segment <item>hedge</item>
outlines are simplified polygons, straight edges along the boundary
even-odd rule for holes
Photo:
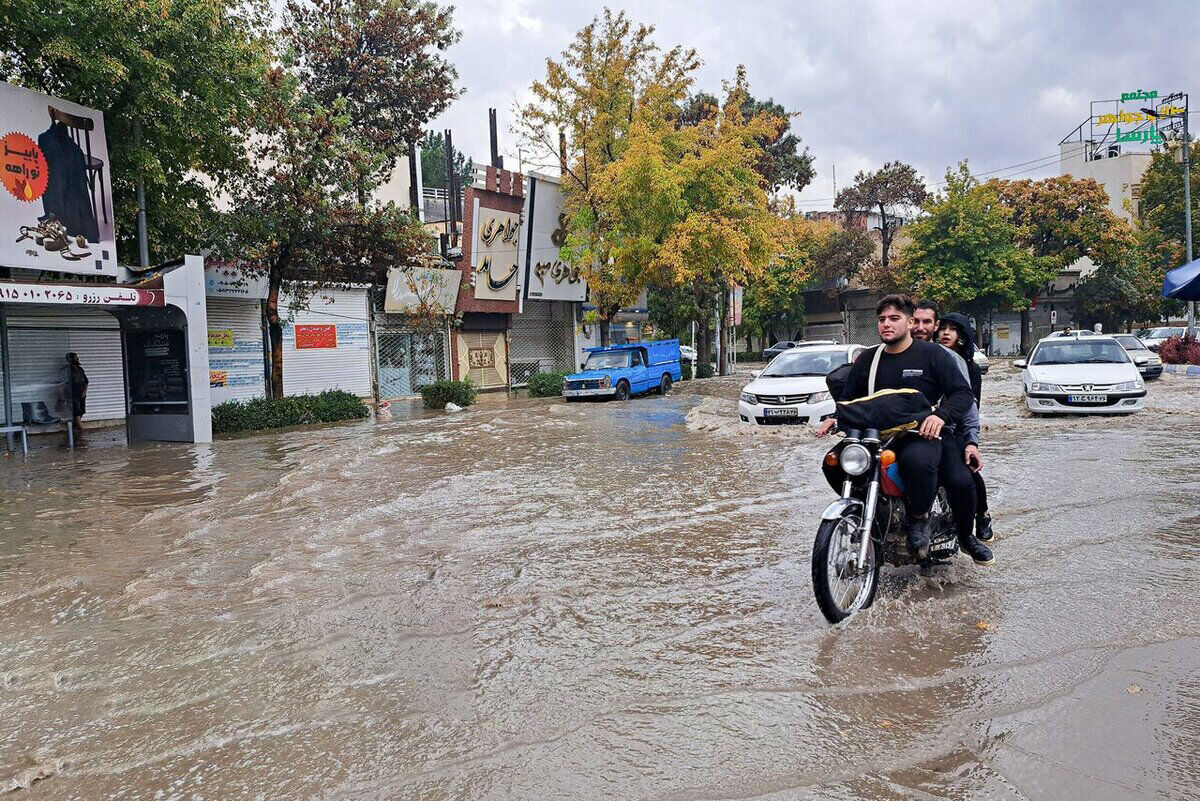
[[[444,408],[447,403],[453,403],[461,407],[470,406],[476,399],[478,391],[469,378],[461,381],[443,380],[421,387],[421,391],[424,407],[432,409]]]
[[[528,386],[531,397],[553,397],[562,395],[564,380],[567,373],[562,371],[540,371],[530,376]]]
[[[709,378],[713,377],[715,374],[715,369],[713,364],[699,363],[696,370],[696,377],[700,379]]]
[[[330,390],[314,395],[301,395],[278,398],[263,398],[240,401],[232,401],[219,404],[212,408],[212,427],[214,433],[228,433],[366,418],[370,411],[355,394],[339,390]]]
[[[690,360],[683,360],[681,363],[681,368],[682,380],[691,380],[693,376],[692,364]]]
[[[1158,353],[1165,364],[1177,364],[1200,365],[1200,341],[1191,335],[1169,337],[1158,346]]]

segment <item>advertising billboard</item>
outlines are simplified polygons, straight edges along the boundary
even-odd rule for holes
[[[539,175],[530,179],[530,189],[527,195],[524,228],[521,234],[521,247],[519,263],[525,271],[525,297],[529,299],[569,301],[584,301],[587,296],[587,285],[578,268],[564,263],[559,256],[560,250],[566,243],[566,221],[559,182]]]
[[[519,284],[518,273],[518,243],[521,226],[519,214],[487,207],[479,202],[477,197],[474,213],[473,240],[471,259],[476,281],[474,295],[478,300],[516,301]]]
[[[106,145],[103,115],[99,111],[0,82],[0,214],[0,265],[88,275],[117,276],[111,184],[111,165]]]

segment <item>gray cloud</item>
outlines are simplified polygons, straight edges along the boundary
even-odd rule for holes
[[[816,157],[817,179],[801,196],[810,208],[826,207],[832,193],[831,172],[836,164],[839,187],[846,185],[855,171],[896,159],[912,163],[931,181],[940,181],[947,166],[967,157],[976,171],[987,171],[1057,153],[1057,143],[1089,114],[1088,100],[1108,99],[1137,88],[1187,91],[1200,61],[1193,43],[1200,32],[1200,5],[1190,2],[997,2],[735,3],[725,0],[614,2],[635,20],[655,24],[660,46],[695,46],[704,62],[697,86],[715,91],[742,63],[748,68],[752,91],[803,113],[792,125]],[[466,0],[455,13],[464,37],[451,53],[467,93],[433,125],[453,128],[456,144],[481,162],[488,158],[487,107],[498,107],[503,125],[511,120],[513,104],[544,71],[544,59],[558,54],[601,6],[564,0]],[[516,139],[504,130],[501,148],[516,165]],[[1033,178],[1057,172],[1056,162],[1022,173]]]

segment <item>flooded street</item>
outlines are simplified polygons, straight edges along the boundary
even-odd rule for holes
[[[1200,435],[1200,381],[1169,375],[1151,385],[1147,410],[1131,418],[1033,419],[1022,408],[1016,371],[998,360],[984,382],[984,455],[996,530],[996,567],[979,569],[965,560],[930,576],[890,570],[873,608],[837,628],[824,622],[812,597],[809,555],[820,512],[833,497],[818,468],[825,447],[801,427],[757,429],[735,419],[740,378],[683,383],[668,396],[605,404],[487,398],[471,411],[223,440],[209,446],[87,447],[73,454],[46,448],[0,464],[0,789],[16,798],[313,799],[1193,799],[1200,796],[1200,483],[1194,448]]]

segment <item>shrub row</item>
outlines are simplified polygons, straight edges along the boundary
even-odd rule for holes
[[[553,397],[562,395],[564,380],[567,373],[562,371],[549,371],[543,372],[539,371],[530,376],[528,387],[531,397]]]
[[[355,394],[339,390],[330,390],[314,395],[302,395],[279,398],[264,398],[241,401],[231,401],[214,406],[212,410],[213,433],[227,433],[364,418],[368,416],[369,410]]]
[[[447,403],[453,403],[461,407],[467,407],[475,401],[478,393],[477,389],[468,378],[461,381],[443,380],[421,387],[421,393],[424,406],[431,409],[444,408]]]
[[[1158,347],[1158,352],[1164,363],[1171,364],[1177,364],[1200,365],[1200,341],[1191,335],[1182,336],[1172,336],[1161,343]]]

